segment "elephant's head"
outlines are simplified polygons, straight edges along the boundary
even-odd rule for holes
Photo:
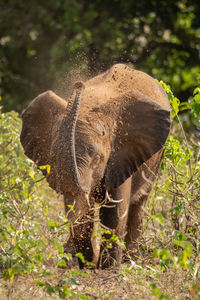
[[[80,82],[75,85],[72,95],[67,102],[62,99],[52,92],[46,92],[38,96],[29,106],[23,114],[23,127],[21,135],[21,141],[27,156],[39,166],[49,164],[51,168],[50,174],[46,176],[51,187],[66,196],[69,205],[74,205],[74,213],[76,217],[86,213],[89,208],[89,195],[105,175],[105,183],[107,188],[116,187],[120,185],[147,160],[162,147],[168,135],[170,123],[170,111],[166,95],[157,82],[144,73],[133,70],[124,65],[116,65],[107,72],[96,77],[84,83]]]

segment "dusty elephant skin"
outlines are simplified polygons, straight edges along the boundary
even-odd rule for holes
[[[101,245],[99,254],[91,240],[94,224],[94,202],[102,204],[99,215],[102,226],[118,236],[120,241],[125,241],[126,248],[131,251],[135,248],[142,222],[142,207],[145,203],[151,190],[160,166],[164,145],[170,129],[170,108],[166,94],[158,83],[150,76],[142,72],[134,70],[123,64],[117,64],[106,72],[85,82],[76,83],[71,97],[66,101],[49,91],[39,95],[29,106],[23,114],[23,126],[21,136],[21,142],[25,150],[26,155],[39,166],[49,164],[51,168],[50,174],[46,176],[50,186],[58,192],[63,193],[66,212],[71,222],[71,236],[68,244],[78,252],[82,252],[87,262],[95,261],[97,267],[105,268],[121,261],[121,248],[115,243],[111,249],[105,247],[106,242]],[[69,205],[73,205],[73,210],[69,211]],[[110,238],[109,233],[104,238]],[[85,266],[80,261],[80,267]]]

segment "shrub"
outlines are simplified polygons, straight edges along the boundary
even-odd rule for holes
[[[50,269],[55,266],[66,266],[66,261],[71,259],[71,254],[64,254],[63,242],[63,238],[67,239],[69,228],[69,223],[64,215],[63,203],[47,185],[44,178],[34,165],[24,154],[19,139],[21,127],[21,120],[16,112],[2,113],[0,110],[0,263],[3,279],[13,281],[26,274],[30,274],[38,277],[54,276]],[[36,280],[36,284],[44,289],[47,293],[52,294],[52,292],[59,293],[61,298],[70,293],[70,282],[66,285],[65,281],[62,285],[49,288],[50,285],[46,280],[43,284],[40,280]],[[54,217],[55,205],[57,213]]]
[[[166,270],[173,268],[186,271],[186,275],[183,277],[191,280],[191,291],[193,290],[192,283],[193,280],[198,283],[200,278],[199,269],[200,257],[199,250],[200,230],[199,232],[200,222],[200,163],[199,158],[200,150],[199,133],[200,125],[200,88],[195,89],[193,97],[186,103],[180,104],[179,100],[173,96],[169,86],[161,82],[168,95],[172,108],[172,117],[173,121],[171,131],[165,146],[164,159],[162,165],[162,174],[156,184],[147,207],[143,238],[143,242],[152,254],[153,258],[158,261],[162,269]],[[195,284],[195,289],[196,297],[200,288],[200,284]],[[183,128],[184,122],[186,122],[187,133]],[[190,122],[190,126],[188,130],[188,122]],[[181,110],[182,114],[178,114]]]

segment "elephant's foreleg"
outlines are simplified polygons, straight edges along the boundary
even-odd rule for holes
[[[106,204],[101,207],[100,212],[100,218],[102,226],[105,230],[105,232],[102,238],[103,242],[101,246],[99,261],[99,267],[106,268],[111,266],[116,263],[119,264],[121,260],[122,254],[122,245],[119,244],[124,241],[124,239],[126,232],[126,225],[127,221],[129,204],[131,185],[131,178],[128,178],[118,189],[110,189],[108,192],[108,200]]]
[[[128,219],[127,226],[127,234],[125,239],[127,251],[133,252],[137,250],[138,246],[138,240],[142,226],[143,212],[143,208],[148,198],[154,183],[160,167],[161,161],[163,154],[163,149],[162,149],[156,153],[145,163],[144,163],[132,177],[132,184],[130,204]]]
[[[143,208],[142,210],[143,205],[143,201],[140,201],[136,203],[130,205],[129,210],[127,226],[127,233],[125,239],[126,247],[129,252],[134,253],[138,247],[138,238],[139,238],[142,226],[143,212]]]
[[[91,241],[91,237],[93,232],[94,220],[94,210],[91,199],[89,199],[91,203],[90,204],[90,209],[87,211],[88,204],[81,201],[81,199],[74,200],[72,193],[66,193],[64,196],[64,201],[66,214],[72,222],[70,226],[70,236],[67,242],[64,246],[66,252],[71,252],[74,257],[78,253],[80,253],[84,256],[82,261],[79,257],[79,262],[80,268],[83,268],[88,262],[92,262],[93,258],[93,250]],[[75,203],[79,201],[79,205],[78,207],[84,214],[79,217],[76,208]],[[71,210],[71,208],[73,205],[75,209]]]
[[[92,245],[91,238],[93,231],[93,222],[94,214],[92,210],[87,216],[84,216],[78,220],[79,221],[72,226],[71,227],[71,238],[73,241],[74,246],[76,253],[81,253],[83,256],[83,260],[79,258],[79,264],[80,268],[84,268],[83,267],[88,265],[88,262],[92,262],[93,260],[93,249]]]

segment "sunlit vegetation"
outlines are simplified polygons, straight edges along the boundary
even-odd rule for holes
[[[172,107],[172,115],[173,121],[170,135],[165,146],[165,153],[161,173],[145,209],[144,225],[137,255],[127,263],[122,264],[120,268],[95,272],[89,269],[81,271],[73,263],[71,253],[64,253],[63,246],[67,239],[69,231],[69,223],[64,214],[63,201],[47,185],[39,170],[37,170],[31,161],[24,156],[19,140],[21,122],[17,112],[0,113],[0,273],[0,296],[10,299],[32,299],[33,294],[38,299],[49,297],[64,299],[121,299],[131,299],[136,296],[140,299],[145,297],[155,299],[184,299],[185,297],[198,299],[200,291],[200,276],[199,272],[200,258],[199,254],[200,226],[200,168],[199,151],[200,89],[196,88],[189,102],[183,103],[173,96],[169,86],[161,82],[167,93]],[[84,259],[79,252],[78,258]],[[126,296],[122,293],[126,290]]]

